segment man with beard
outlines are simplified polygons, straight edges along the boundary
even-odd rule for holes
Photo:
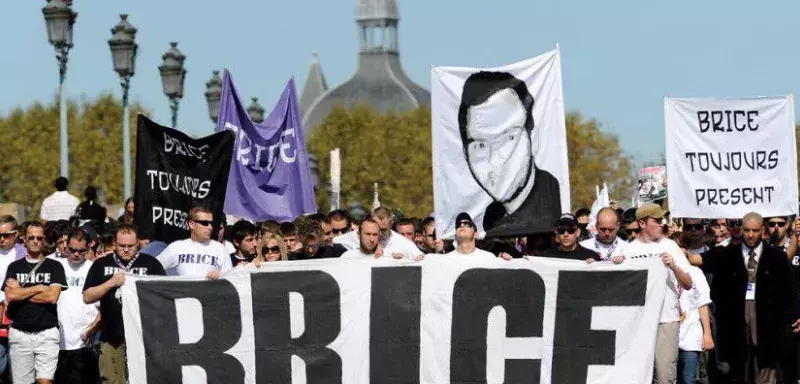
[[[615,257],[621,257],[625,246],[627,242],[617,236],[620,224],[618,215],[616,211],[608,206],[598,211],[596,224],[597,234],[592,238],[579,242],[580,245],[597,253],[602,261],[612,260]]]
[[[125,384],[127,377],[126,352],[122,313],[122,298],[118,288],[124,284],[126,274],[141,276],[166,275],[164,269],[157,259],[152,256],[139,252],[139,243],[138,232],[132,225],[122,224],[115,230],[115,251],[114,255],[103,257],[96,260],[89,270],[83,289],[83,300],[87,305],[100,301],[100,347],[99,368],[103,383],[112,384]]]
[[[713,249],[691,260],[701,265],[704,272],[713,274],[711,285],[711,297],[714,303],[717,328],[717,366],[723,369],[713,370],[709,373],[723,383],[745,383],[772,384],[777,383],[777,367],[783,370],[785,383],[793,383],[796,375],[793,333],[800,331],[800,324],[797,297],[788,261],[783,252],[763,242],[764,220],[759,214],[752,212],[744,216],[744,220],[728,220],[727,224],[731,231],[732,240],[730,245]]]
[[[231,228],[232,239],[236,252],[230,255],[232,267],[252,262],[257,257],[258,245],[258,230],[254,224],[246,220],[239,220]]]
[[[794,229],[789,220],[789,217],[784,216],[770,217],[767,220],[769,239],[769,244],[777,248],[782,250],[786,253],[789,260],[793,259],[796,253],[797,247],[797,239],[794,235]]]
[[[357,233],[359,237],[359,248],[351,249],[342,254],[340,258],[356,258],[367,257],[376,258],[381,256],[376,255],[376,251],[378,248],[381,229],[379,224],[374,218],[366,218],[360,225]],[[392,250],[388,248],[382,248],[383,255],[388,255],[392,253]]]
[[[380,228],[380,233],[379,244],[381,249],[391,249],[396,256],[410,260],[422,260],[425,256],[416,246],[414,242],[404,237],[391,229],[392,225],[392,212],[387,208],[382,206],[373,210],[371,218],[379,224]],[[349,250],[357,249],[360,243],[358,232],[350,232],[334,238],[333,243],[340,244]]]

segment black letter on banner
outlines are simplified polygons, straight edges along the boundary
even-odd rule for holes
[[[304,361],[306,366],[306,382],[310,384],[331,383],[342,383],[342,365],[340,356],[328,347],[336,338],[340,331],[340,289],[335,279],[330,275],[321,271],[298,271],[294,272],[259,273],[251,275],[251,287],[253,298],[253,310],[255,339],[256,383],[292,383],[291,358],[295,354]],[[303,296],[304,333],[296,339],[292,338],[291,333],[289,292],[296,292]]]
[[[182,383],[182,366],[199,366],[204,369],[209,383],[236,382],[243,382],[245,376],[244,369],[238,359],[225,353],[239,341],[242,331],[239,296],[234,286],[227,279],[201,282],[181,281],[144,281],[136,283],[141,318],[147,377],[147,382],[160,383]],[[179,328],[175,304],[175,299],[190,298],[198,300],[202,306],[202,319],[191,319],[190,326],[203,326],[202,338],[194,344],[181,344],[179,340]]]
[[[486,383],[487,347],[487,320],[489,312],[496,306],[501,306],[506,312],[506,337],[542,337],[544,308],[545,284],[541,277],[531,270],[471,269],[461,274],[454,284],[452,315],[450,375],[450,383]],[[507,359],[505,366],[505,384],[516,383],[539,384],[541,359]]]
[[[615,331],[591,330],[592,307],[611,306],[644,306],[647,288],[647,270],[640,271],[610,271],[606,272],[584,271],[561,271],[559,274],[553,350],[552,383],[586,383],[589,365],[615,365]]]
[[[372,268],[372,279],[370,327],[370,383],[396,383],[410,384],[419,383],[420,375],[420,328],[421,306],[421,267],[394,267],[390,268]]]

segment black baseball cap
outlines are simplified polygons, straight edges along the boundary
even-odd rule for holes
[[[557,221],[555,225],[557,227],[576,227],[578,226],[578,222],[575,216],[569,213],[564,213]]]
[[[459,223],[463,221],[467,221],[472,224],[473,228],[476,228],[475,224],[471,217],[468,213],[464,212],[462,212],[457,215],[455,222],[455,227],[457,228],[459,227]]]

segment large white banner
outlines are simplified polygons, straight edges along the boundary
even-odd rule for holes
[[[754,211],[766,216],[792,215],[798,212],[797,164],[793,96],[765,97],[734,99],[697,99],[665,98],[666,146],[669,206],[672,217],[715,218],[742,218],[746,213]]]
[[[431,71],[432,115],[432,159],[434,183],[434,202],[437,232],[441,238],[453,238],[455,217],[461,212],[468,212],[486,236],[514,236],[551,231],[560,214],[570,211],[570,193],[562,86],[560,52],[555,50],[528,60],[505,66],[493,68],[434,67]]]
[[[331,260],[267,263],[258,272],[241,268],[214,282],[172,277],[127,277],[122,292],[124,323],[131,384],[158,383],[323,383],[340,384],[393,383],[441,384],[448,383],[548,383],[639,384],[651,381],[654,345],[665,289],[666,270],[660,259],[634,260],[618,265],[554,259],[468,260],[461,257],[439,256],[418,263],[389,260]]]

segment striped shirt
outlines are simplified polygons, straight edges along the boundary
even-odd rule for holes
[[[66,191],[57,191],[43,200],[40,212],[40,217],[44,220],[50,221],[57,220],[67,220],[74,215],[79,202],[78,198],[70,194]]]

